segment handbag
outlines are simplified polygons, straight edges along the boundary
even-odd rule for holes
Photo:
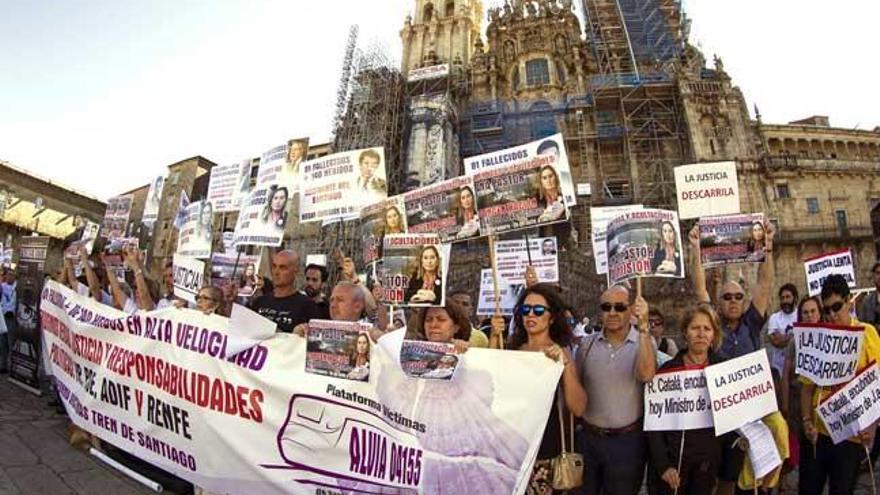
[[[571,451],[566,449],[564,426],[562,408],[562,404],[557,404],[560,426],[561,442],[562,450],[559,456],[551,460],[552,486],[554,490],[568,490],[576,488],[583,484],[583,472],[584,466],[583,457],[581,454],[573,452],[574,446],[574,419],[573,414],[569,411],[570,425],[570,445]]]

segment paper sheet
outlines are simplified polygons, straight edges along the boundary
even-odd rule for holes
[[[737,430],[739,434],[749,441],[748,453],[756,480],[758,480],[770,473],[776,468],[781,465],[782,460],[777,447],[773,436],[770,430],[761,420],[748,423]]]

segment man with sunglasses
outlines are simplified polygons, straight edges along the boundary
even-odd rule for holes
[[[802,421],[805,436],[814,443],[816,457],[813,461],[812,468],[801,476],[802,493],[813,495],[822,495],[827,478],[830,494],[853,493],[859,473],[859,467],[865,456],[865,448],[871,448],[876,430],[876,422],[857,436],[835,445],[832,441],[822,421],[817,418],[815,410],[819,403],[835,392],[837,387],[819,387],[801,376],[801,408],[803,416]],[[863,370],[871,361],[880,361],[880,338],[874,326],[851,317],[852,301],[847,281],[842,275],[834,274],[827,277],[823,283],[821,294],[826,321],[833,324],[864,327],[864,343],[858,358],[858,368]]]
[[[765,251],[768,255],[766,261],[760,263],[757,275],[757,282],[752,291],[753,297],[747,306],[743,287],[738,282],[728,281],[722,285],[717,306],[718,313],[722,321],[723,338],[719,355],[725,359],[733,359],[750,353],[762,348],[761,331],[766,322],[772,286],[774,282],[775,273],[772,253],[775,230],[772,223],[765,221]],[[711,303],[701,260],[699,227],[695,226],[690,232],[692,274],[695,292],[698,302]]]
[[[653,378],[656,368],[654,343],[647,327],[648,304],[639,296],[631,305],[629,290],[617,285],[605,291],[599,299],[603,332],[586,336],[579,345],[576,361],[579,375],[589,398],[584,415],[585,431],[581,447],[584,453],[584,491],[591,494],[600,493],[607,495],[632,495],[637,493],[642,483],[647,455],[646,441],[642,428],[644,384]],[[639,320],[639,326],[632,325],[633,316]]]

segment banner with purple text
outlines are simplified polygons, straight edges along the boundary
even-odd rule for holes
[[[187,310],[165,310],[129,315],[80,296],[53,281],[43,289],[41,314],[52,375],[72,421],[101,439],[212,492],[231,494],[265,494],[374,493],[399,494],[524,493],[562,367],[540,354],[471,349],[462,355],[453,380],[424,380],[406,376],[398,361],[403,339],[402,330],[383,336],[371,349],[368,381],[342,380],[305,372],[307,340],[292,334],[279,334],[245,350],[233,344],[242,340],[227,319]]]

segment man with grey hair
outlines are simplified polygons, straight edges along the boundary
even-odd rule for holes
[[[368,301],[368,295],[362,287],[351,282],[346,281],[342,281],[337,283],[332,290],[329,302],[329,309],[330,319],[336,321],[371,323],[366,316]],[[304,323],[296,326],[293,332],[305,338],[308,328],[308,324]],[[383,335],[382,331],[374,327],[370,332],[370,337],[376,340]]]
[[[747,306],[743,287],[738,282],[728,281],[722,284],[718,300],[717,308],[722,324],[723,340],[718,354],[726,359],[732,359],[762,349],[761,331],[767,320],[767,314],[775,272],[772,258],[774,231],[773,223],[765,222],[765,250],[767,258],[758,269],[756,286],[752,289],[752,298]],[[705,275],[702,265],[699,240],[699,227],[695,226],[690,233],[692,275],[696,297],[699,302],[712,303],[707,288]]]
[[[642,483],[647,457],[646,439],[641,427],[644,407],[643,398],[644,383],[652,380],[656,370],[655,347],[647,326],[648,305],[640,295],[631,304],[629,290],[620,286],[614,286],[605,291],[599,299],[603,332],[585,336],[579,345],[576,360],[579,375],[589,398],[583,417],[585,428],[582,446],[584,457],[584,493],[603,493],[607,495],[631,495],[637,493]],[[633,324],[634,316],[638,324]]]
[[[295,281],[299,268],[299,255],[293,250],[283,250],[274,255],[272,259],[271,277],[273,286],[272,292],[256,298],[252,304],[252,309],[261,315],[276,323],[280,332],[289,333],[298,325],[306,322],[315,317],[317,310],[315,303],[307,296],[296,290]]]

